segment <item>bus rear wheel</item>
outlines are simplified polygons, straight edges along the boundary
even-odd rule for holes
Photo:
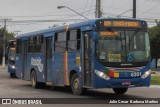
[[[37,72],[33,71],[31,73],[31,84],[33,88],[39,88],[40,85],[38,81],[37,83],[37,78],[36,73]]]
[[[78,95],[79,95],[83,94],[84,90],[80,85],[80,80],[78,74],[74,73],[76,74],[73,74],[71,81],[71,87],[73,94]]]
[[[123,93],[127,92],[128,88],[113,88],[113,91],[117,94],[125,94]]]

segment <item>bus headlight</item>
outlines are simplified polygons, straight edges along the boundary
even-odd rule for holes
[[[151,74],[151,70],[149,70],[145,72],[141,77],[143,79],[144,79],[150,75]]]
[[[14,65],[10,66],[13,68],[11,69],[15,69],[15,66]]]
[[[95,73],[100,77],[106,80],[109,80],[111,78],[108,76],[103,72],[96,70],[95,69]]]

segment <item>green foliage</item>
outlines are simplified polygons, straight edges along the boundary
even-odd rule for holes
[[[160,85],[160,77],[158,76],[152,76],[151,79],[151,84],[154,85]]]
[[[8,44],[9,39],[10,40],[14,40],[15,38],[14,37],[14,33],[6,31],[6,34],[5,39]],[[0,28],[0,39],[3,40],[4,33],[4,29],[2,28]]]
[[[4,33],[4,29],[2,28],[0,28],[0,51],[1,49],[0,54],[0,65],[2,61],[3,52],[3,48],[4,40],[3,42]],[[13,33],[9,33],[11,32],[6,31],[5,42],[5,47],[9,46],[8,45],[8,41],[10,40],[14,40],[15,39],[13,35],[15,34]]]
[[[150,41],[151,47],[151,57],[156,59],[160,58],[160,26],[155,26],[151,28],[149,28]]]
[[[8,32],[7,31],[6,38],[7,44],[9,40],[15,40],[14,35],[13,37],[14,33],[10,32],[12,33]]]
[[[149,27],[149,31],[150,39],[155,38],[157,37],[155,36],[160,34],[160,26],[155,26],[150,28]]]

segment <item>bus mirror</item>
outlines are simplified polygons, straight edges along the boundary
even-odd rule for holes
[[[93,41],[96,41],[98,38],[97,32],[96,34],[94,31],[93,36]]]

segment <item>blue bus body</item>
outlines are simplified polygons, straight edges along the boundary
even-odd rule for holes
[[[8,63],[8,73],[16,74],[15,73],[16,70],[15,69],[15,63],[10,61]]]
[[[15,46],[15,40],[10,40],[9,42],[9,46],[7,48],[8,62],[8,72],[10,75],[10,77],[15,77],[15,71],[16,73],[15,66],[15,49],[16,51]]]
[[[16,76],[22,79],[27,80],[33,80],[33,87],[37,87],[35,85],[42,83],[51,82],[55,86],[71,86],[72,90],[74,94],[81,94],[83,88],[112,88],[115,92],[120,94],[126,92],[126,88],[135,87],[150,86],[150,80],[151,66],[149,52],[149,40],[147,34],[147,26],[146,22],[142,20],[132,19],[114,19],[110,18],[108,19],[96,19],[78,23],[72,24],[68,26],[64,26],[52,28],[35,32],[20,35],[16,37]],[[138,45],[140,44],[139,39],[142,39],[144,44]],[[76,87],[78,84],[78,88]]]

